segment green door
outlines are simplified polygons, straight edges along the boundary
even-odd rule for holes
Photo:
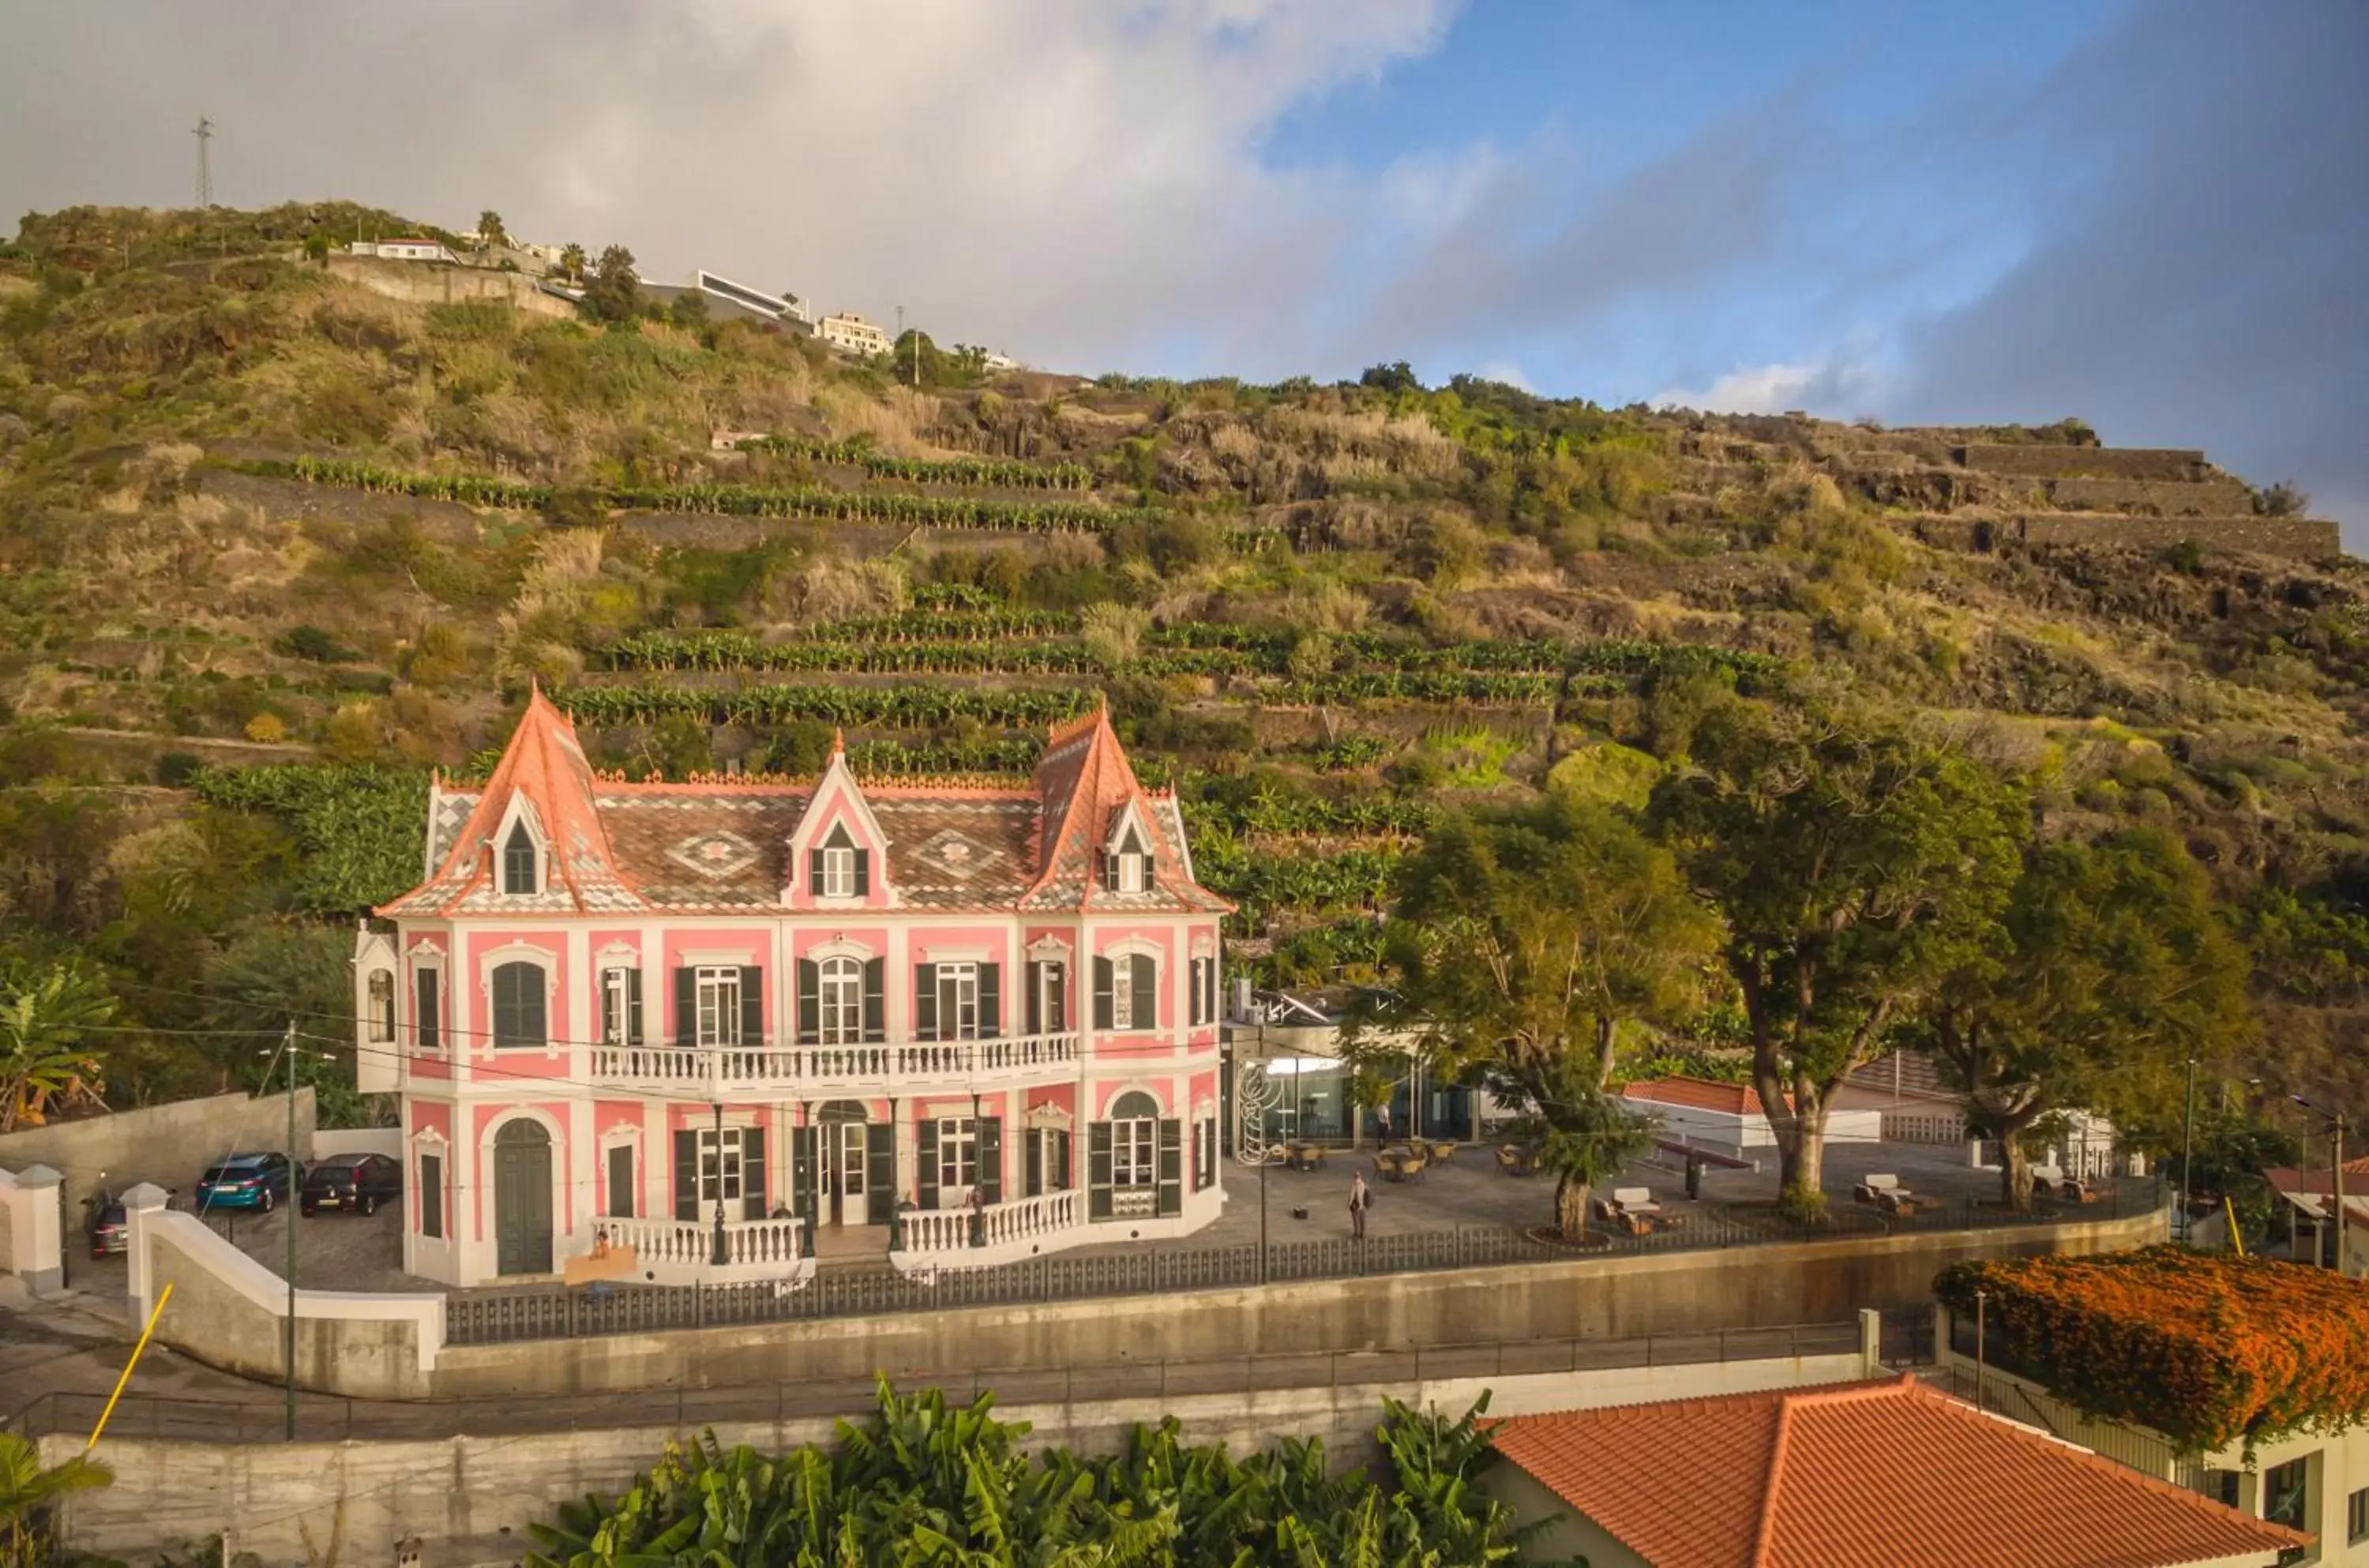
[[[551,1147],[548,1132],[538,1123],[520,1118],[508,1124],[498,1133],[495,1145],[495,1190],[498,1275],[544,1275],[553,1272]]]

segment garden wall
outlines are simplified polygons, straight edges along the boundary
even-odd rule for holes
[[[109,1113],[0,1135],[0,1167],[19,1170],[36,1163],[52,1168],[64,1179],[67,1224],[78,1235],[86,1217],[82,1204],[101,1184],[119,1194],[140,1183],[152,1183],[169,1191],[190,1193],[206,1166],[219,1156],[238,1150],[280,1150],[286,1139],[288,1104],[284,1093],[252,1097],[239,1093]],[[315,1123],[315,1092],[307,1086],[296,1092],[297,1157],[308,1155]]]

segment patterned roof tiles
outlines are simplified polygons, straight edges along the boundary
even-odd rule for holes
[[[820,784],[708,775],[689,783],[635,782],[589,769],[569,720],[537,692],[493,776],[481,786],[439,789],[430,798],[429,879],[382,910],[388,914],[532,913],[641,910],[699,912],[776,909],[792,874],[788,847]],[[898,907],[954,911],[1086,907],[1150,912],[1222,912],[1231,906],[1196,884],[1174,796],[1139,786],[1104,712],[1055,728],[1031,785],[963,780],[851,781],[887,842],[887,884]],[[536,823],[559,832],[544,889],[529,897],[498,894],[492,881],[492,839],[521,795]],[[1119,814],[1133,807],[1152,844],[1153,877],[1144,892],[1117,894],[1099,887],[1100,852]]]
[[[1493,1427],[1497,1449],[1574,1509],[1658,1568],[2186,1568],[2192,1564],[2263,1563],[2309,1539],[1989,1414],[1906,1378],[1887,1380],[1514,1417]]]

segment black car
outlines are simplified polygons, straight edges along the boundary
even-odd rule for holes
[[[88,1209],[91,1254],[95,1259],[128,1252],[128,1218],[125,1207],[120,1197],[103,1188],[97,1196],[85,1201]]]
[[[363,1216],[373,1214],[380,1204],[398,1199],[402,1189],[402,1170],[397,1161],[372,1153],[331,1155],[308,1166],[300,1186],[300,1210],[308,1217],[323,1207],[346,1208]]]

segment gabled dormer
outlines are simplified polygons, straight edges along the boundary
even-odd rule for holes
[[[780,898],[784,907],[805,909],[892,907],[897,901],[887,876],[889,841],[846,761],[843,739],[835,736],[831,755],[787,847],[787,880]]]
[[[1110,815],[1109,830],[1101,848],[1099,884],[1105,892],[1143,893],[1153,889],[1155,878],[1155,841],[1137,799],[1129,798]]]
[[[531,797],[522,791],[513,794],[501,819],[488,843],[493,858],[490,874],[494,893],[504,898],[532,898],[546,891],[549,884],[550,843]]]

